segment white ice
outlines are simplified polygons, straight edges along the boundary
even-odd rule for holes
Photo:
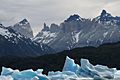
[[[70,57],[67,57],[64,65],[63,70],[62,72],[59,71],[55,72],[51,71],[53,72],[48,72],[48,75],[46,75],[42,74],[43,69],[38,69],[37,71],[33,71],[32,69],[22,71],[16,70],[10,69],[12,68],[7,68],[3,67],[2,70],[0,78],[0,80],[97,80],[95,79],[100,80],[102,79],[107,80],[120,80],[120,70],[116,70],[116,68],[109,68],[106,66],[99,65],[93,66],[92,63],[91,65],[87,59],[81,59],[81,66],[80,66],[77,64],[75,64],[74,60],[69,58]]]

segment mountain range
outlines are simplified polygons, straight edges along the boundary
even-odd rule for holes
[[[86,19],[81,17],[77,14],[72,15],[65,20],[59,25],[53,23],[49,26],[46,25],[46,23],[44,23],[44,27],[43,28],[34,38],[33,33],[31,26],[28,20],[26,19],[24,19],[21,21],[12,26],[6,27],[1,24],[0,25],[0,57],[5,56],[14,56],[23,57],[32,56],[30,57],[45,55],[43,54],[55,53],[60,52],[66,50],[70,50],[75,48],[84,47],[90,46],[97,47],[103,44],[108,43],[112,43],[120,41],[120,17],[116,16],[117,17],[112,16],[111,14],[104,10],[103,10],[100,15],[92,19]]]
[[[111,43],[115,42],[120,41],[120,17],[115,17],[111,15],[111,14],[104,10],[103,10],[100,15],[92,19],[88,19],[82,18],[78,15],[76,14],[72,15],[67,19],[59,25],[58,25],[54,23],[49,26],[51,27],[47,26],[44,22],[44,28],[31,40],[38,42],[38,43],[42,43],[47,45],[54,49],[57,53],[58,52],[65,50],[71,50],[71,49],[79,47],[92,46],[96,47],[102,44],[107,43]]]

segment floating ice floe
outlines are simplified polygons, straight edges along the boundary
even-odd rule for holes
[[[120,70],[116,70],[116,68],[109,68],[106,66],[99,65],[93,66],[92,63],[91,65],[87,59],[81,59],[81,66],[80,66],[77,64],[75,64],[74,60],[69,58],[70,57],[67,57],[65,63],[64,68],[63,66],[63,71],[61,72],[59,71],[55,72],[51,71],[53,72],[48,72],[48,75],[46,75],[42,74],[43,69],[38,69],[37,71],[33,71],[32,69],[21,71],[17,70],[13,70],[10,68],[8,68],[2,67],[2,71],[1,73],[0,80],[120,80]]]

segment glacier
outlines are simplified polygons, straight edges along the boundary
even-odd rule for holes
[[[0,76],[0,80],[120,80],[120,70],[118,70],[115,68],[109,68],[106,66],[101,65],[97,65],[93,66],[89,61],[90,60],[85,59],[81,59],[80,62],[81,66],[75,63],[74,60],[68,57],[66,57],[66,60],[62,71],[55,71],[57,72],[52,71],[48,72],[48,75],[42,74],[43,70],[44,69],[39,69],[35,71],[34,71],[31,69],[21,71],[17,70],[14,70],[10,68],[2,67],[1,75]]]

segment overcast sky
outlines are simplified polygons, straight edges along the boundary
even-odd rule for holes
[[[25,18],[28,19],[31,24],[32,29],[34,30],[34,34],[35,34],[41,30],[44,22],[48,24],[49,26],[52,23],[56,23],[58,24],[65,20],[69,15],[74,14],[78,14],[82,17],[87,18],[92,18],[98,16],[101,12],[101,10],[105,9],[113,15],[119,16],[120,14],[120,0],[0,0],[0,22],[7,26],[10,25],[12,25],[21,20]]]

